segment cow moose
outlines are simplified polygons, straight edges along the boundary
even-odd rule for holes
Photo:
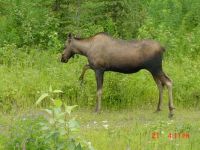
[[[165,50],[157,41],[151,40],[135,40],[129,41],[118,39],[116,39],[109,35],[105,33],[98,33],[90,37],[86,38],[76,38],[70,33],[66,41],[64,51],[61,57],[61,62],[66,63],[73,55],[78,54],[85,56],[88,60],[88,64],[84,66],[82,73],[80,77],[82,79],[87,69],[91,69],[94,70],[96,78],[97,87],[96,112],[99,112],[101,108],[102,91],[104,74],[105,71],[112,71],[127,74],[135,73],[142,69],[148,70],[152,75],[154,80],[157,85],[159,92],[159,100],[156,111],[161,111],[161,105],[163,97],[163,89],[165,85],[168,91],[168,95],[169,101],[168,105],[169,109],[169,117],[173,117],[173,113],[174,105],[173,107],[172,86],[172,82],[168,76],[163,72],[162,65],[162,57]]]

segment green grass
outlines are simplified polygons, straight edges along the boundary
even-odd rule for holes
[[[108,150],[112,149],[119,150],[128,150],[128,148],[132,150],[136,149],[140,150],[197,150],[200,146],[199,140],[200,140],[199,133],[200,135],[200,123],[199,119],[200,111],[185,110],[177,108],[176,112],[176,116],[172,119],[168,119],[167,116],[168,112],[166,109],[159,113],[153,113],[152,109],[137,109],[130,111],[105,111],[100,114],[95,114],[85,109],[82,109],[75,112],[73,114],[80,123],[81,125],[80,132],[80,136],[84,138],[87,141],[91,142],[95,149],[100,150]],[[0,137],[0,144],[3,150],[4,146],[5,137],[10,137],[11,131],[8,127],[15,126],[18,130],[19,134],[30,130],[27,128],[32,128],[32,135],[38,134],[36,130],[34,130],[34,124],[40,120],[36,118],[41,114],[36,111],[30,111],[28,112],[22,112],[17,114],[4,115],[1,119],[1,127],[0,129],[2,133]],[[19,146],[23,140],[30,136],[25,134],[23,138],[19,136],[18,142]],[[168,137],[170,133],[175,134],[181,134],[180,138],[175,138],[174,135],[171,139]],[[156,132],[159,134],[159,138],[152,138],[152,134]],[[189,133],[189,138],[184,138],[181,136],[185,133]],[[26,147],[29,149],[35,149],[37,148],[31,147]],[[25,124],[29,127],[24,127]],[[19,125],[19,120],[21,121]],[[3,135],[5,136],[3,139]]]
[[[100,115],[93,115],[84,112],[82,119],[85,123],[83,130],[84,135],[92,142],[97,149],[102,149],[106,150],[113,149],[119,150],[128,148],[132,149],[145,150],[159,149],[164,150],[181,149],[188,149],[197,150],[200,145],[197,141],[199,140],[199,136],[200,128],[199,129],[200,122],[196,121],[199,115],[199,112],[181,110],[177,110],[174,119],[170,120],[166,117],[167,115],[167,111],[161,112],[160,114],[156,114],[151,110],[141,110],[137,109],[139,110],[116,112],[105,112]],[[187,139],[181,138],[177,138],[169,139],[167,135],[171,133],[173,134],[178,133],[189,133],[190,137]],[[159,137],[155,139],[152,138],[152,134],[155,132],[159,132]],[[105,129],[104,124],[109,124],[108,129]],[[103,123],[106,119],[107,123]]]
[[[16,49],[13,45],[0,49],[1,56],[0,59],[0,78],[3,80],[0,80],[0,109],[4,111],[8,112],[16,108],[26,109],[32,107],[36,100],[43,92],[47,91],[50,85],[55,89],[60,89],[65,93],[58,96],[65,100],[70,105],[77,104],[81,107],[85,107],[92,109],[95,105],[96,87],[96,83],[93,71],[91,70],[86,72],[84,85],[80,87],[80,83],[78,79],[81,73],[83,66],[88,62],[85,58],[81,56],[72,59],[66,64],[60,63],[59,58],[60,54],[55,54],[50,52],[37,50],[38,49]],[[105,80],[103,90],[103,110],[108,110],[130,109],[139,107],[156,105],[158,100],[158,90],[149,72],[143,70],[135,74],[127,75],[118,73],[108,72],[105,75]],[[173,57],[167,54],[165,56],[163,66],[165,72],[173,81],[174,102],[176,106],[181,106],[184,108],[190,108],[199,109],[200,89],[200,61],[199,57],[194,58],[190,58],[190,55],[179,57]],[[167,102],[166,92],[164,101]],[[28,51],[28,53],[22,52],[24,51]]]

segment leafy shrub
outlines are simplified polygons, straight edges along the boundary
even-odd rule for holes
[[[76,118],[71,118],[71,112],[77,105],[72,106],[68,106],[65,104],[59,99],[54,99],[53,97],[54,93],[62,93],[62,91],[58,90],[52,90],[51,85],[48,93],[45,93],[40,96],[36,103],[37,104],[41,103],[47,96],[52,103],[52,107],[49,109],[44,109],[45,113],[46,111],[48,115],[47,119],[49,123],[41,123],[43,134],[42,133],[42,138],[44,138],[46,142],[46,144],[50,146],[50,149],[63,149],[76,150],[80,150],[84,149],[93,150],[92,146],[85,141],[82,140],[80,136],[76,133],[79,129],[79,123],[74,119]]]
[[[43,93],[37,101],[36,104],[38,105],[48,98],[51,102],[51,107],[47,109],[43,109],[42,108],[43,112],[38,112],[35,114],[29,114],[20,118],[14,118],[13,122],[15,123],[9,126],[9,131],[6,135],[0,136],[0,138],[4,137],[4,141],[5,145],[2,146],[6,149],[29,149],[36,150],[40,149],[73,150],[94,150],[90,142],[88,142],[81,137],[79,133],[79,129],[80,125],[72,115],[71,117],[71,112],[77,105],[72,106],[68,106],[59,99],[53,99],[55,93],[63,93],[59,90],[54,90],[50,87],[48,93]]]

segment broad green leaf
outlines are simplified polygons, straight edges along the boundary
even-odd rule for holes
[[[76,146],[74,139],[70,139],[67,144],[67,148],[70,150],[75,150]]]
[[[68,125],[69,125],[69,129],[72,131],[77,131],[79,129],[80,125],[79,124],[76,120],[72,119],[73,120],[69,120]]]
[[[36,104],[37,106],[40,102],[41,104],[41,101],[45,99],[45,98],[49,96],[49,94],[47,93],[43,93],[45,94],[42,94],[36,102]]]
[[[55,107],[61,107],[62,105],[62,101],[60,99],[56,99],[54,102]]]
[[[79,105],[77,105],[69,106],[65,105],[65,112],[66,112],[70,115],[72,110],[76,107]]]
[[[53,93],[63,93],[63,91],[59,90],[54,90]]]
[[[81,144],[80,143],[76,146],[75,150],[82,150]]]

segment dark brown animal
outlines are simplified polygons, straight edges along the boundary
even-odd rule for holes
[[[159,92],[159,100],[157,108],[157,112],[161,110],[161,106],[163,95],[163,87],[166,86],[168,90],[169,104],[169,108],[170,116],[172,116],[174,107],[173,105],[172,92],[172,81],[167,77],[163,71],[162,66],[162,57],[164,49],[158,42],[151,40],[126,41],[113,38],[107,34],[103,33],[99,33],[91,37],[83,39],[73,37],[70,33],[68,36],[68,40],[66,42],[64,51],[61,58],[61,62],[66,63],[74,54],[78,54],[86,56],[88,60],[89,64],[85,65],[82,73],[80,78],[83,78],[86,70],[90,69],[94,70],[96,76],[97,88],[97,92],[96,111],[99,112],[101,108],[101,103],[102,91],[104,72],[107,71],[113,71],[128,74],[137,72],[142,69],[148,70],[152,75],[157,85]]]

